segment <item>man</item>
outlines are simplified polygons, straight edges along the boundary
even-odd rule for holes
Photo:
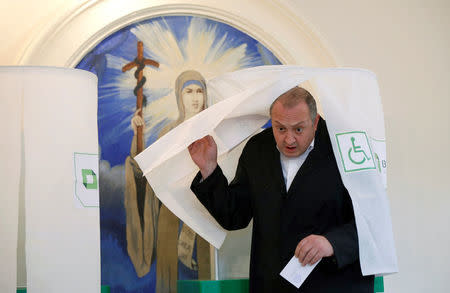
[[[229,185],[217,163],[217,147],[212,137],[208,136],[197,141],[189,146],[190,155],[200,170],[190,187],[201,202],[221,225],[228,230],[245,228],[253,217],[250,274],[250,292],[373,292],[373,276],[362,276],[358,258],[358,240],[351,200],[341,180],[324,120],[317,113],[315,101],[309,92],[302,88],[296,87],[279,96],[271,106],[270,111],[273,126],[252,137],[246,145],[239,160],[235,178]],[[278,275],[294,254],[303,265],[320,262],[298,290]]]

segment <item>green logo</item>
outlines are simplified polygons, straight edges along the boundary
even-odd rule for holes
[[[74,195],[76,206],[81,207],[99,207],[99,181],[100,183],[99,173],[98,154],[78,153],[74,152],[74,178],[75,176],[74,185]]]
[[[345,171],[348,172],[358,171],[372,169],[376,169],[375,164],[369,142],[366,133],[362,131],[355,131],[349,132],[336,134],[336,138],[342,163]]]
[[[81,170],[82,174],[83,184],[86,188],[87,189],[97,189],[98,187],[97,181],[97,177],[93,170],[89,169],[83,169]]]

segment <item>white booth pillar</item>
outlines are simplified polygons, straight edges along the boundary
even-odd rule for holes
[[[2,163],[0,168],[1,182],[6,188],[0,195],[3,203],[0,208],[0,226],[3,237],[0,253],[2,261],[0,272],[0,286],[3,292],[16,292],[17,250],[17,235],[20,181],[24,182],[25,214],[25,241],[27,276],[27,292],[61,292],[64,287],[64,292],[100,292],[100,244],[98,197],[98,148],[97,115],[97,79],[94,74],[81,70],[45,67],[0,67],[0,111],[1,127],[3,135],[0,152]]]

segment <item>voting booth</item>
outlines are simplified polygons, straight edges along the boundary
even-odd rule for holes
[[[327,121],[327,126],[336,162],[343,182],[351,197],[358,234],[359,256],[363,275],[383,275],[397,272],[397,260],[391,224],[389,203],[386,192],[386,145],[384,129],[384,118],[376,76],[368,70],[337,68],[330,69],[308,68],[296,66],[262,66],[225,74],[208,81],[207,85],[212,99],[218,102],[176,127],[137,156],[136,159],[158,198],[175,214],[206,240],[217,248],[221,246],[227,233],[209,213],[192,192],[189,187],[198,170],[197,166],[191,160],[187,147],[193,142],[207,135],[211,135],[217,143],[219,165],[236,166],[240,153],[235,151],[245,143],[246,139],[259,132],[270,117],[268,108],[278,96],[295,86],[304,85],[311,92],[322,108],[321,116]],[[226,175],[229,182],[235,175],[231,172]],[[311,272],[313,267],[305,272],[304,278]],[[299,263],[293,260],[294,265]],[[171,167],[177,165],[176,169]]]
[[[3,136],[0,152],[2,162],[0,172],[4,189],[0,194],[3,203],[0,210],[2,236],[0,287],[2,292],[16,292],[16,285],[19,207],[23,212],[25,220],[25,251],[27,278],[27,292],[100,292],[100,274],[99,225],[97,117],[97,77],[91,73],[81,70],[47,67],[0,67],[0,116]]]

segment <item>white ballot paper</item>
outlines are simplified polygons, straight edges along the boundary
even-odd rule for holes
[[[291,259],[281,272],[280,275],[292,284],[297,288],[301,286],[308,276],[313,270],[321,260],[312,265],[310,265],[302,266],[301,264],[295,256],[294,255]]]
[[[236,156],[228,156],[229,152],[250,136],[259,131],[269,118],[269,107],[277,97],[292,87],[307,82],[306,88],[311,92],[323,109],[322,115],[326,121],[333,149],[342,179],[351,196],[354,209],[359,241],[361,268],[364,275],[375,274],[384,274],[397,272],[397,262],[385,183],[386,151],[383,113],[375,74],[368,71],[357,69],[330,69],[304,68],[297,66],[261,66],[221,75],[207,82],[209,107],[190,119],[177,126],[142,152],[135,158],[159,199],[174,213],[201,236],[219,249],[227,234],[201,204],[190,190],[190,185],[198,169],[191,159],[187,148],[192,142],[207,135],[212,135],[218,146],[219,164],[228,160],[237,160]]]

